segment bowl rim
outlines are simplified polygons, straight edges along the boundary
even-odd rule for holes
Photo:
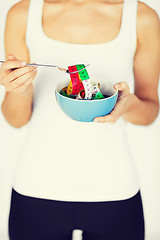
[[[106,98],[98,99],[86,100],[88,99],[79,99],[81,100],[71,98],[64,96],[57,91],[61,91],[59,90],[55,90],[56,93],[62,97],[68,99],[72,101],[87,102],[92,102],[103,101],[107,99],[111,98],[118,94],[118,90],[116,90],[116,92],[111,96]]]

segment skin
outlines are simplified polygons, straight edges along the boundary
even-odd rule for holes
[[[135,85],[134,94],[130,93],[130,89],[126,82],[120,82],[114,85],[114,88],[119,90],[119,94],[117,103],[113,111],[107,116],[95,118],[94,121],[102,123],[104,122],[115,123],[121,117],[130,122],[137,125],[148,125],[154,122],[157,116],[159,111],[158,90],[160,54],[160,24],[158,15],[154,10],[143,3],[139,1],[138,5],[137,22],[137,46],[134,61],[134,69]],[[108,42],[114,39],[118,35],[120,28],[120,22],[123,5],[123,1],[113,0],[45,0],[43,12],[43,27],[44,33],[49,37],[64,42],[77,43],[84,44]],[[36,68],[19,65],[23,62],[30,62],[28,50],[25,41],[25,34],[27,22],[29,0],[23,0],[11,8],[8,13],[7,17],[5,35],[5,43],[6,61],[2,65],[0,71],[1,75],[0,82],[6,89],[6,94],[2,106],[2,111],[7,121],[14,127],[18,128],[23,126],[28,122],[32,114],[32,104],[34,91],[33,82],[36,76]],[[72,21],[75,17],[76,24]],[[97,29],[100,31],[97,36]]]

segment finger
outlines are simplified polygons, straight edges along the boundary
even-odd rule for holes
[[[5,85],[3,84],[7,84],[13,81],[16,81],[17,78],[21,77],[27,73],[31,72],[35,72],[37,71],[37,67],[27,66],[26,67],[22,67],[24,68],[17,69],[9,73],[6,77],[1,83],[1,84]]]
[[[1,68],[3,72],[5,72],[13,69],[20,68],[26,66],[26,63],[19,60],[12,60],[10,61],[6,61],[1,64]]]
[[[103,117],[98,117],[94,119],[94,122],[102,123],[106,122],[115,123],[123,114],[126,108],[127,104],[127,98],[124,98],[122,99],[118,102],[116,104],[114,108],[111,113]],[[123,81],[124,82],[120,82],[114,85],[114,87],[115,89],[120,91],[120,98],[125,96],[129,94],[130,94],[130,90],[128,85],[127,83]]]
[[[34,79],[34,77],[32,77],[28,79],[25,83],[18,87],[12,90],[11,93],[18,93],[16,94],[22,93],[26,90],[33,81]]]
[[[36,74],[36,72],[28,72],[22,76],[18,78],[14,81],[11,82],[6,85],[6,90],[9,91],[13,90],[19,87],[29,80],[31,78],[35,78]]]
[[[94,122],[99,123],[104,123],[105,121],[105,117],[96,117],[94,120]],[[111,116],[109,114],[108,116],[108,121],[110,119],[111,121]]]
[[[17,60],[15,56],[13,54],[9,54],[6,61],[3,63],[1,63],[1,68],[0,69],[2,73],[2,68],[4,71],[5,64],[7,61],[12,60]],[[3,66],[4,66],[4,67],[3,68]]]
[[[94,122],[101,123],[105,123],[106,122],[111,123],[115,123],[120,117],[121,116],[109,114],[103,117],[98,117],[94,119]]]
[[[97,122],[110,122],[115,123],[123,114],[127,105],[127,101],[126,99],[122,99],[121,102],[117,102],[114,108],[111,113],[103,117],[99,117],[94,119],[96,123]]]
[[[128,98],[124,98],[122,99],[118,102],[117,103],[115,107],[110,114],[105,116],[105,121],[107,122],[111,122],[115,123],[124,113],[128,107]]]
[[[123,82],[116,83],[113,87],[117,90],[121,91],[123,95],[124,93],[125,95],[129,93],[130,91],[130,89],[128,85],[125,81],[121,81]]]

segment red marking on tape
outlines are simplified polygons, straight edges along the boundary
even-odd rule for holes
[[[72,95],[77,95],[80,91],[84,89],[82,81],[81,83],[80,80],[78,72],[77,73],[71,74],[70,75],[72,83]],[[69,66],[68,68],[69,72],[73,72],[78,70],[77,69],[76,65],[72,66]]]

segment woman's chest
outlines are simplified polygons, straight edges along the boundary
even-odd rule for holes
[[[60,3],[54,3],[50,4],[44,3],[43,10],[43,16],[42,20],[43,29],[46,35],[51,38],[64,42],[85,44],[96,43],[108,42],[114,39],[118,34],[120,30],[122,15],[123,8],[123,4],[109,4],[95,3],[93,0],[92,4],[73,4],[69,3],[64,4]]]

